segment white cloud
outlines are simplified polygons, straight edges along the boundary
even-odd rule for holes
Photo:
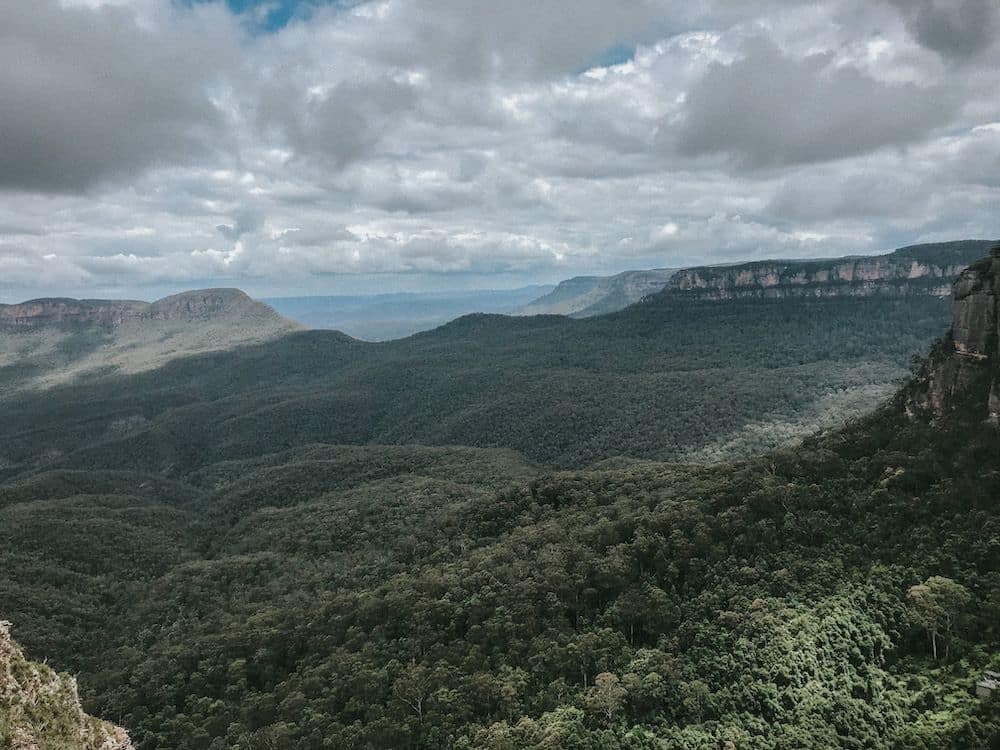
[[[829,3],[642,0],[576,3],[480,0],[391,0],[320,9],[274,34],[254,34],[219,1],[188,8],[168,0],[42,0],[0,4],[0,150],[0,298],[16,299],[29,287],[60,291],[115,290],[132,297],[146,288],[224,282],[281,291],[318,290],[340,275],[406,275],[409,279],[552,280],[565,275],[767,256],[804,256],[880,250],[917,239],[995,233],[1000,206],[999,73],[990,43],[970,25],[985,5],[963,0],[946,14],[942,2],[835,0]],[[934,30],[927,20],[941,17],[948,28]]]

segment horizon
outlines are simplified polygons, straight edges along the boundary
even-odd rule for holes
[[[648,0],[621,8],[587,0],[568,18],[557,3],[366,2],[313,0],[43,0],[0,7],[1,74],[0,153],[0,299],[12,302],[42,296],[153,298],[184,289],[235,286],[257,297],[446,292],[553,284],[574,276],[757,260],[869,255],[910,244],[998,234],[1000,125],[999,8],[987,0],[948,3],[844,0],[766,4]]]

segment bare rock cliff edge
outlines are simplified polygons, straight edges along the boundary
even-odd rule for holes
[[[45,665],[29,662],[11,637],[8,623],[0,621],[0,748],[7,750],[47,750],[51,748],[71,748],[75,750],[134,750],[126,731],[88,715],[81,709],[75,680],[68,675],[58,674]]]
[[[910,416],[938,418],[959,407],[970,408],[994,422],[1000,420],[1000,313],[997,306],[1000,295],[1000,244],[992,249],[989,256],[975,263],[963,272],[954,283],[952,325],[946,337],[935,343],[928,359],[924,362],[905,395],[905,409]]]

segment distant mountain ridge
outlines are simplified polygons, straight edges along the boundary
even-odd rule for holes
[[[163,321],[198,320],[239,317],[267,319],[280,319],[279,315],[270,307],[253,299],[239,289],[206,289],[180,293],[150,303],[141,301],[57,298],[41,298],[10,305],[0,304],[0,327],[17,328],[34,328],[48,325],[91,324],[118,327],[131,322],[156,320]]]
[[[0,305],[0,397],[23,390],[67,383],[77,379],[151,370],[181,356],[229,349],[246,344],[260,343],[300,330],[302,326],[283,317],[268,306],[235,289],[210,289],[185,292],[152,302],[125,300],[80,300],[61,298],[38,299],[11,305]]]
[[[675,273],[676,269],[629,270],[613,276],[579,276],[562,281],[551,292],[516,310],[514,314],[523,316],[547,314],[567,315],[571,317],[582,318],[615,312],[649,295],[660,292]]]
[[[461,316],[476,312],[507,314],[542,294],[552,291],[552,286],[532,286],[508,290],[472,290],[445,292],[413,292],[350,296],[339,295],[273,298],[263,300],[282,314],[312,329],[329,329],[342,331],[355,338],[367,341],[384,341],[401,338],[437,327]]]
[[[829,260],[767,260],[722,267],[715,266],[684,269],[673,275],[666,286],[665,293],[707,300],[756,299],[777,299],[789,297],[897,296],[926,295],[947,298],[952,294],[952,282],[965,268],[988,252],[994,241],[988,240],[968,240],[956,242],[918,245],[901,248],[885,255],[848,257]]]

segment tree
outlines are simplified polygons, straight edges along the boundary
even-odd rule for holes
[[[609,723],[613,720],[614,716],[619,712],[624,704],[628,692],[614,673],[603,672],[596,676],[594,684],[586,693],[585,700],[588,708],[592,711],[599,714]]]
[[[931,642],[934,660],[938,659],[938,639],[943,638],[945,645],[945,660],[948,656],[951,636],[956,620],[972,596],[965,587],[951,579],[939,576],[932,576],[923,583],[912,586],[908,591],[909,608],[908,612],[911,622],[925,629]]]

